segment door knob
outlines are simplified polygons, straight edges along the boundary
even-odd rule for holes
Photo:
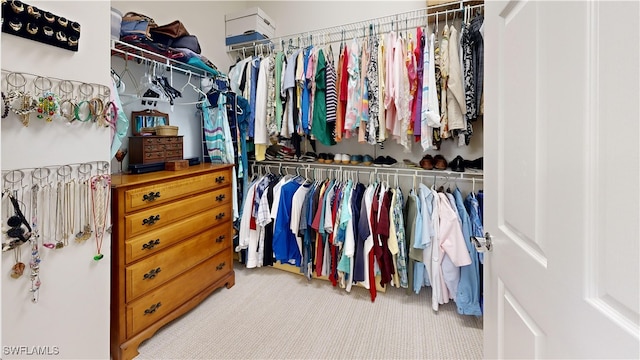
[[[476,248],[477,251],[481,253],[487,252],[491,252],[493,248],[492,247],[492,236],[487,231],[484,236],[485,237],[476,237],[474,236],[470,237],[471,242],[473,243]]]

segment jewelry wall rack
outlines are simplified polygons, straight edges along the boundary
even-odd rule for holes
[[[3,232],[2,247],[3,253],[13,253],[15,263],[10,274],[13,279],[20,280],[26,268],[25,261],[29,264],[31,286],[29,290],[32,302],[37,303],[39,299],[41,260],[41,248],[56,252],[70,245],[72,238],[77,245],[81,245],[91,238],[95,239],[97,254],[93,260],[100,260],[104,256],[101,252],[102,240],[107,230],[110,199],[110,164],[106,161],[92,161],[92,162],[45,166],[37,168],[2,170],[2,195],[1,212]],[[22,248],[27,242],[30,248],[30,256],[28,261],[22,257]]]
[[[77,52],[78,50],[81,27],[79,23],[66,18],[17,0],[2,0],[2,32],[50,45]]]
[[[111,100],[111,91],[109,86],[101,84],[84,82],[76,80],[62,79],[24,72],[18,72],[2,69],[2,97],[3,103],[2,118],[8,117],[12,114],[20,120],[25,127],[29,125],[31,120],[42,120],[46,122],[59,122],[70,124],[75,122],[95,124],[99,127],[114,126],[117,115],[116,106]]]

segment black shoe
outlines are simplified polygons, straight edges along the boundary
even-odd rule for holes
[[[465,167],[464,160],[461,156],[458,155],[454,160],[449,163],[451,170],[455,172],[463,172],[465,171]]]
[[[483,167],[483,157],[480,157],[480,158],[473,160],[464,160],[464,165],[466,168],[481,169],[482,171]]]
[[[385,157],[381,156],[378,156],[373,162],[374,166],[383,166],[386,162],[387,161]]]
[[[386,156],[384,159],[383,167],[384,166],[389,167],[397,163],[397,160],[389,156]]]

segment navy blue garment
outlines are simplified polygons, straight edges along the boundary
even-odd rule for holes
[[[364,264],[365,262],[365,256],[368,256],[364,252],[365,240],[371,235],[371,231],[369,223],[369,215],[366,210],[366,203],[363,190],[361,198],[360,205],[359,216],[357,224],[357,230],[355,238],[354,268],[353,281],[362,282],[366,280],[367,272],[366,274]]]
[[[250,99],[251,111],[248,131],[248,135],[251,139],[254,137],[255,123],[255,112],[256,94],[257,82],[259,71],[260,63],[261,61],[259,57],[256,57],[250,62],[251,66],[251,74],[250,95]]]
[[[365,190],[365,186],[359,182],[352,191],[351,205],[352,215],[352,223],[354,235],[354,240],[356,244],[354,252],[354,266],[353,281],[365,281],[364,264],[364,256],[363,252],[364,242],[359,250],[358,242],[361,236],[360,232],[366,233],[369,229],[363,230],[359,219],[367,217],[366,211],[361,213],[363,195]],[[358,278],[356,278],[356,263],[358,258],[361,258],[362,266],[358,274]],[[368,236],[368,233],[365,238]]]

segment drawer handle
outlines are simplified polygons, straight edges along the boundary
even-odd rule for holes
[[[144,311],[144,315],[156,313],[154,312],[162,305],[161,302],[159,302],[156,304],[151,305],[149,309],[147,309]]]
[[[225,176],[219,176],[215,178],[215,182],[217,183],[221,183],[225,181]]]
[[[221,235],[217,237],[215,241],[216,243],[220,243],[224,241],[225,237],[225,235]]]
[[[224,195],[226,194],[221,194],[217,196],[216,197],[216,201],[220,202],[224,200],[226,196]]]
[[[219,220],[223,218],[224,218],[225,214],[224,212],[217,214],[215,218],[217,219],[215,220]]]
[[[142,201],[153,201],[158,198],[160,197],[160,192],[151,192],[148,194],[143,195]]]
[[[149,250],[154,248],[155,246],[160,244],[160,239],[157,239],[153,240],[149,240],[149,242],[145,244],[142,245],[142,250],[149,249]]]
[[[219,265],[217,265],[216,269],[217,271],[221,270],[225,267],[226,263],[224,262],[220,263]]]
[[[143,219],[142,224],[143,225],[153,225],[158,221],[160,220],[160,215],[154,215],[156,216],[151,215],[149,218],[145,219]]]
[[[148,273],[143,276],[143,280],[147,279],[151,279],[155,278],[157,274],[161,271],[161,268],[159,267],[155,269],[151,269]]]

